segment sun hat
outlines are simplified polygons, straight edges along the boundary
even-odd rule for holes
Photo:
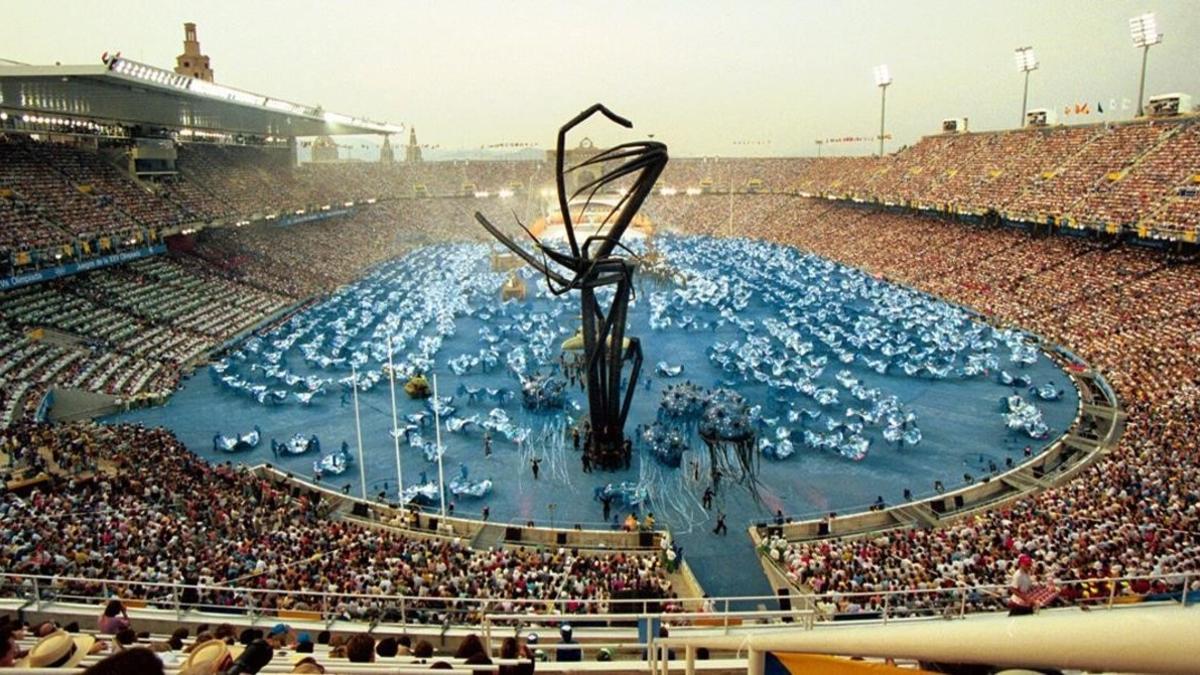
[[[96,641],[95,636],[88,634],[71,634],[60,628],[38,640],[25,657],[15,663],[16,668],[70,668],[75,666],[86,657]]]
[[[222,672],[231,665],[240,651],[240,647],[233,649],[222,640],[208,640],[194,648],[189,654],[187,659],[180,668],[180,675],[208,675]]]

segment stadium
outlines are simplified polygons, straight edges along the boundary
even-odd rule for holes
[[[921,119],[925,131],[900,148],[887,125],[888,66],[878,66],[879,134],[819,138],[815,155],[689,155],[603,101],[577,100],[537,144],[506,143],[456,158],[417,139],[416,122],[396,124],[220,83],[191,22],[173,69],[111,51],[86,64],[0,62],[0,551],[0,667],[15,673],[415,673],[433,669],[497,673],[1195,672],[1194,637],[1200,630],[1200,385],[1196,365],[1200,296],[1200,119],[1188,93],[1140,91],[1133,105],[1030,107],[1028,76],[1040,66],[1030,46],[1015,50],[1025,88],[1020,127],[972,130],[967,117]],[[1143,62],[1165,43],[1151,12],[1128,23]]]

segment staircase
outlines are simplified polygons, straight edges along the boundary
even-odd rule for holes
[[[915,525],[920,527],[931,528],[936,527],[939,523],[938,517],[926,503],[915,503],[895,507],[890,513],[901,525]]]
[[[479,531],[472,540],[470,544],[470,548],[476,550],[486,550],[490,548],[497,548],[504,542],[505,526],[498,524],[485,524]]]

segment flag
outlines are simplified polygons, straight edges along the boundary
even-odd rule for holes
[[[1103,114],[1104,110],[1102,106],[1102,102],[1098,101],[1097,106],[1097,110],[1098,114]]]

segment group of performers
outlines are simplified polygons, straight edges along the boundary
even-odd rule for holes
[[[589,420],[583,420],[581,425],[573,427],[571,432],[573,449],[581,452],[582,471],[590,474],[595,467],[608,470],[627,469],[631,468],[633,449],[633,442],[627,435],[620,446],[615,448],[606,448],[598,447],[594,440],[594,434]]]

